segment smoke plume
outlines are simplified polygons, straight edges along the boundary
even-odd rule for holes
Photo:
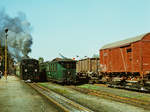
[[[10,53],[12,57],[16,58],[18,61],[23,57],[28,57],[28,53],[32,52],[31,51],[32,40],[31,31],[31,27],[30,23],[26,20],[26,17],[24,13],[18,13],[18,16],[14,17],[11,17],[7,14],[6,14],[4,10],[0,10],[0,41],[1,41],[0,43],[3,47],[5,44],[5,40],[6,36],[5,31],[6,27],[8,30],[7,42],[8,46],[9,53]]]

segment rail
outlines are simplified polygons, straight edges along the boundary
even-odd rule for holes
[[[29,83],[29,85],[37,91],[44,96],[49,100],[55,104],[66,112],[93,112],[93,111],[75,102],[70,100],[71,99],[67,99],[67,98],[56,93],[46,88],[35,83]]]
[[[71,88],[81,92],[85,92],[86,90],[86,94],[92,95],[100,97],[111,100],[117,101],[123,103],[129,104],[139,107],[146,109],[150,110],[148,109],[150,109],[149,104],[150,106],[150,102],[148,101],[146,101],[134,98],[123,97],[118,95],[112,94],[108,92],[101,91],[95,90],[84,88],[84,91],[80,90],[82,89],[77,87],[73,87]]]

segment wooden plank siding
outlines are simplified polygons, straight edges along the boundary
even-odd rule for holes
[[[92,72],[97,72],[99,68],[99,58],[88,58],[80,60],[79,60],[76,65],[76,69],[77,67],[76,71],[79,72],[83,73]]]
[[[140,72],[141,66],[140,53],[140,42],[135,42],[137,43],[132,44],[132,52],[133,50],[132,55],[132,71],[130,72]]]
[[[108,46],[113,46],[112,48],[110,47],[110,48],[106,46],[105,45],[106,49],[100,49],[100,62],[101,72],[107,73],[124,72],[129,72],[133,73],[137,72],[143,75],[144,74],[149,74],[150,72],[150,33],[147,34],[143,36],[144,37],[140,39],[142,40],[135,41],[134,42],[133,39],[131,43],[127,43],[124,45],[122,45],[114,47],[116,45],[111,44]]]
[[[146,72],[150,71],[150,41],[142,41],[142,69],[145,73]]]

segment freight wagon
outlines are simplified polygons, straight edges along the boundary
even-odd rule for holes
[[[87,58],[85,59],[79,60],[76,65],[77,69],[76,70],[79,82],[92,83],[98,83],[100,69],[99,66],[99,58]]]
[[[76,61],[71,59],[65,59],[57,58],[49,62],[45,62],[46,68],[46,76],[48,81],[51,81],[59,83],[67,84],[71,84],[76,83]]]
[[[117,82],[120,84],[125,84],[129,81],[132,86],[132,82],[133,82],[144,85],[148,84],[150,80],[150,33],[148,33],[135,37],[131,38],[121,41],[116,42],[103,46],[100,50],[100,57],[101,61],[100,62],[101,72],[103,75],[104,81],[113,82]]]

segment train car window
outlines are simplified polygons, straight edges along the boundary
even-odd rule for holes
[[[47,63],[46,70],[47,71],[49,71],[49,68]]]
[[[62,62],[60,63],[64,68],[71,69],[75,69],[76,67],[76,66],[75,62]]]
[[[51,72],[52,70],[52,63],[51,65]]]
[[[54,72],[54,64],[52,64],[53,70]]]
[[[53,71],[53,64],[51,64],[51,71]]]
[[[55,63],[54,65],[54,72],[55,70]]]
[[[72,64],[72,68],[75,69],[76,69],[76,62],[73,62]]]
[[[51,71],[53,71],[52,64],[51,65]]]
[[[51,64],[49,64],[49,71],[51,71]]]
[[[56,64],[54,64],[54,69],[56,72]]]
[[[50,70],[51,72],[51,64],[49,64]]]
[[[54,71],[56,71],[56,64],[54,64]]]
[[[71,68],[71,66],[68,62],[66,65],[66,68]]]
[[[52,64],[51,65],[51,71],[53,71]]]
[[[53,64],[54,72],[55,70],[55,64]]]
[[[52,71],[52,64],[50,64],[50,71]]]
[[[56,66],[55,65],[56,68],[56,72],[57,70],[57,63]]]
[[[131,52],[132,52],[132,49],[130,48],[126,50],[128,52],[126,53]]]

